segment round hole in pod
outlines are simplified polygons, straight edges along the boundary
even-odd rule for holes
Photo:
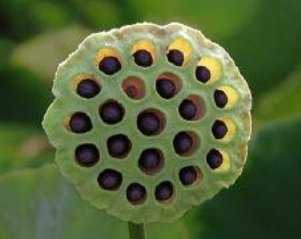
[[[160,134],[163,130],[165,126],[166,122],[164,114],[160,111],[156,109],[150,108],[140,112],[137,118],[137,126],[141,133],[148,136],[151,136]]]
[[[142,99],[145,95],[145,85],[143,81],[139,78],[134,76],[129,76],[131,77],[127,77],[122,83],[122,88],[123,90],[129,98],[136,100]]]
[[[123,179],[122,174],[118,171],[114,169],[104,169],[99,175],[97,179],[99,185],[102,189],[110,191],[115,191],[119,189],[122,183]]]
[[[119,122],[123,119],[125,112],[125,111],[122,105],[118,102],[114,100],[108,100],[100,106],[99,111],[100,116],[103,121],[108,124],[115,124]]]
[[[144,186],[138,183],[131,183],[127,188],[126,195],[127,193],[127,198],[130,203],[134,205],[138,205],[143,203],[146,200],[147,196],[147,192]]]
[[[86,144],[82,144],[76,147],[75,152],[75,159],[78,164],[84,167],[91,167],[95,165],[99,160],[100,156],[99,151],[95,145],[90,143],[84,143]]]
[[[205,104],[203,100],[200,96],[196,95],[190,95],[190,96],[183,100],[179,106],[178,109],[179,113],[183,119],[190,121],[194,121],[203,118],[206,109],[205,108]]]
[[[163,153],[158,149],[154,148],[150,148],[145,150],[141,153],[138,163],[140,169],[145,173],[148,175],[153,175],[157,173],[163,168],[164,164],[164,158]]]

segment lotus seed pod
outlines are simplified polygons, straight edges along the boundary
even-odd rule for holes
[[[43,124],[51,143],[57,148],[56,161],[62,173],[74,184],[82,198],[98,208],[123,220],[135,223],[165,222],[177,219],[193,206],[199,205],[235,182],[242,171],[247,153],[247,146],[251,132],[251,95],[247,84],[229,55],[223,48],[207,39],[201,32],[181,24],[174,23],[164,26],[142,23],[90,35],[80,45],[58,68],[55,77],[53,91],[55,99],[46,113]]]

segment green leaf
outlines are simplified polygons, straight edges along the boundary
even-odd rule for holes
[[[118,220],[105,214],[104,212],[96,209],[80,199],[73,186],[67,183],[54,164],[50,164],[39,169],[31,169],[13,173],[0,177],[0,207],[2,211],[0,215],[0,239],[33,239],[31,238],[44,239],[80,239],[84,238],[95,239],[128,239],[128,233],[127,223]],[[173,224],[153,224],[147,226],[149,239],[163,239],[184,238],[182,239],[197,238],[190,235],[197,230],[194,230],[190,233],[185,221],[191,224],[192,214]]]
[[[292,73],[292,74],[273,90],[268,92],[261,97],[258,102],[257,106],[254,113],[257,120],[259,124],[282,120],[291,120],[295,118],[301,117],[301,104],[300,106],[301,98],[301,64],[296,71]]]
[[[67,28],[63,30],[57,32],[53,32],[45,33],[38,35],[34,38],[18,46],[15,50],[12,56],[12,62],[17,65],[25,67],[29,69],[39,76],[49,81],[53,79],[56,69],[59,63],[65,59],[67,55],[77,48],[78,44],[89,34],[88,30],[80,26],[75,25]]]
[[[278,123],[267,127],[257,134],[252,144],[251,151],[246,170],[236,184],[229,190],[225,191],[213,200],[206,203],[200,213],[201,220],[205,224],[203,234],[200,238],[213,239],[227,238],[238,239],[260,239],[271,238],[275,239],[292,238],[299,233],[300,227],[300,219],[301,209],[300,205],[301,191],[300,185],[301,177],[300,171],[301,165],[300,137],[301,133],[301,120],[288,123],[284,122]]]
[[[24,125],[0,125],[0,175],[11,171],[20,170],[28,168],[34,168],[39,167],[44,164],[53,159],[54,153],[48,143],[47,138],[38,131]]]

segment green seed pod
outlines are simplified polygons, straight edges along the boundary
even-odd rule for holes
[[[174,23],[165,26],[143,23],[90,35],[80,45],[58,68],[54,83],[53,92],[55,99],[46,113],[43,125],[52,143],[57,149],[56,160],[62,173],[74,183],[82,198],[88,201],[96,207],[123,220],[135,223],[163,222],[172,221],[181,216],[191,207],[199,204],[212,197],[222,189],[231,185],[240,175],[246,159],[247,147],[251,132],[251,95],[247,84],[227,52],[221,47],[207,39],[198,31],[183,25]]]

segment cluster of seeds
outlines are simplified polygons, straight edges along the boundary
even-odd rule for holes
[[[246,84],[229,57],[221,48],[205,39],[199,32],[178,24],[171,24],[165,27],[148,24],[139,24],[110,32],[95,34],[87,38],[81,46],[58,70],[53,93],[58,97],[45,116],[44,126],[53,144],[58,148],[57,161],[65,175],[75,183],[82,196],[93,204],[123,219],[138,222],[171,220],[179,216],[189,208],[211,197],[223,187],[231,184],[240,174],[246,154],[246,148],[250,133],[250,94]]]

